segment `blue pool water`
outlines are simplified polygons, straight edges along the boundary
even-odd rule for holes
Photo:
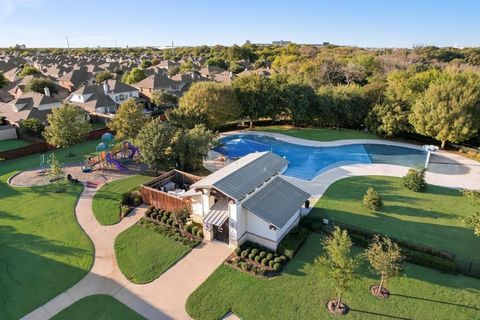
[[[216,151],[230,158],[238,158],[246,155],[252,152],[271,151],[286,158],[289,162],[285,175],[306,180],[311,180],[324,171],[339,166],[349,164],[374,163],[379,163],[399,165],[411,167],[422,167],[426,159],[426,151],[404,147],[379,144],[354,144],[331,147],[315,147],[298,145],[289,143],[267,136],[250,134],[246,135],[239,134],[225,137],[220,140],[220,145],[213,149]]]

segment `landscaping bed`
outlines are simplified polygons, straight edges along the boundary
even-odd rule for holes
[[[373,139],[377,140],[382,138],[373,133],[358,130],[346,129],[325,128],[311,127],[304,128],[289,126],[269,126],[267,127],[257,127],[253,130],[260,131],[278,133],[298,138],[317,141],[334,141],[339,140],[362,139]]]

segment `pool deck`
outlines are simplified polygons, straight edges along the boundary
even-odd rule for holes
[[[441,150],[432,154],[426,175],[426,179],[429,184],[437,185],[451,188],[480,189],[480,162],[475,161],[455,154]],[[311,195],[310,201],[313,206],[317,200],[321,197],[331,184],[342,179],[355,176],[365,176],[372,175],[402,177],[407,173],[409,167],[376,163],[378,164],[352,164],[335,167],[324,172],[309,181],[283,175],[282,177]],[[422,146],[401,142],[386,140],[354,139],[347,140],[329,141],[330,142],[308,140],[289,136],[283,134],[258,131],[233,131],[221,134],[222,137],[237,134],[253,134],[269,136],[290,143],[300,145],[318,147],[325,147],[346,145],[353,144],[380,144],[405,147],[422,150]],[[222,162],[215,162],[214,159],[218,154],[210,154],[210,158],[204,164],[207,169],[213,171],[217,170],[222,167]]]

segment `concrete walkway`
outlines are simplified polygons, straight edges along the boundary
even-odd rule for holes
[[[114,249],[115,238],[119,234],[133,225],[143,216],[146,206],[138,207],[127,217],[117,224],[109,226],[101,226],[93,215],[92,206],[93,196],[97,190],[85,187],[80,197],[75,210],[76,217],[79,223],[94,244],[95,249],[93,266],[89,273],[80,281],[72,287],[24,317],[22,319],[48,319],[77,301],[87,296],[95,294],[106,294],[114,297],[147,319],[190,319],[185,310],[185,304],[188,297],[224,260],[232,252],[226,244],[218,242],[203,243],[185,256],[176,264],[151,283],[140,285],[132,284],[121,272],[116,261]]]

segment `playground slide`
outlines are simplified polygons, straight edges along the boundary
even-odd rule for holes
[[[131,149],[131,153],[129,157],[131,160],[139,151],[139,149],[135,146],[130,143],[128,143],[128,147],[130,151]]]
[[[127,171],[127,168],[123,166],[120,162],[113,158],[112,158],[110,154],[107,154],[106,159],[107,162],[110,163],[114,164],[118,170],[119,169],[121,171]]]

